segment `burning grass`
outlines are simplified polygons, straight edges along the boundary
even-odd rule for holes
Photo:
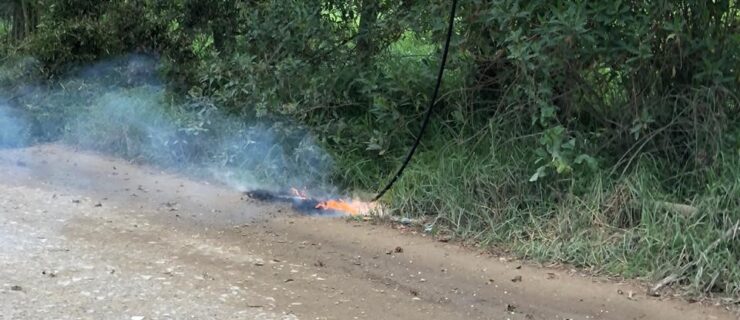
[[[324,199],[314,198],[308,195],[308,192],[299,190],[295,188],[291,188],[289,192],[275,192],[261,189],[246,191],[245,195],[252,199],[268,202],[279,202],[290,203],[294,209],[301,213],[309,215],[326,216],[365,216],[373,214],[378,208],[377,203],[367,202],[354,199],[349,200],[341,199]]]

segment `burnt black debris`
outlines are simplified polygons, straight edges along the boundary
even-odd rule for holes
[[[280,198],[276,196],[276,194],[267,190],[257,189],[258,190],[253,190],[244,192],[244,194],[250,198],[261,201],[275,201],[279,199]],[[287,197],[289,195],[283,195]]]
[[[325,200],[321,200],[313,198],[306,198],[294,196],[288,192],[278,192],[261,189],[256,189],[243,192],[246,196],[252,199],[265,202],[278,202],[291,204],[291,205],[297,212],[308,215],[319,216],[338,216],[342,214],[339,211],[320,209],[316,207]]]

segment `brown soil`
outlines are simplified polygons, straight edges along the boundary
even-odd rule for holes
[[[364,222],[300,216],[287,207],[248,201],[237,191],[105,157],[54,145],[0,151],[0,319],[443,319],[738,319],[737,315],[719,307],[646,297],[645,288],[564,271],[530,266],[445,243],[410,232]]]

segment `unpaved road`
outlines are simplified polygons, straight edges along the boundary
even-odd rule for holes
[[[562,271],[530,267],[383,226],[333,219],[296,216],[289,208],[246,201],[236,191],[136,166],[118,160],[56,146],[41,146],[28,149],[0,151],[0,319],[472,319],[739,319],[734,314],[719,308],[646,297],[643,288],[575,275]]]

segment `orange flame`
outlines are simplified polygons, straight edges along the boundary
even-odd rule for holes
[[[324,202],[319,203],[316,207],[317,209],[330,210],[342,211],[347,213],[353,216],[358,215],[360,210],[356,208],[350,204],[340,200],[329,200]]]
[[[316,209],[325,210],[331,210],[344,213],[350,216],[367,215],[376,207],[376,204],[357,200],[346,201],[339,199],[335,200],[332,199],[320,202],[315,207]],[[305,200],[310,198],[306,189],[300,190],[294,187],[290,189],[293,196],[299,199]]]
[[[370,203],[359,201],[354,200],[350,202],[346,202],[342,200],[327,200],[316,205],[317,209],[329,210],[333,210],[346,213],[351,216],[363,215],[367,215],[374,207],[374,205]]]

